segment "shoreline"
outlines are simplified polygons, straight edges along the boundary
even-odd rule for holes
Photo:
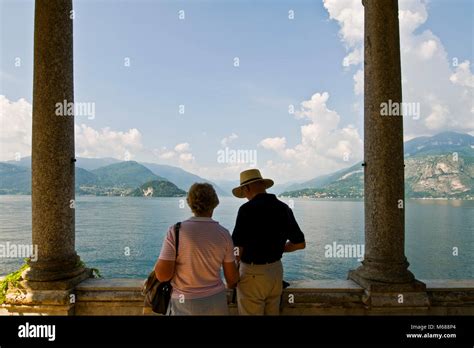
[[[307,200],[328,201],[364,201],[364,198],[349,198],[333,197],[329,198],[318,197],[300,196],[296,197],[275,195],[281,199],[303,199]],[[162,196],[158,197],[136,196],[105,195],[76,195],[76,197],[90,197],[125,198],[145,198],[147,199],[152,198],[182,198],[187,196]],[[462,198],[440,197],[408,197],[407,200],[421,200],[452,201],[474,201],[474,197],[470,198]],[[31,194],[0,194],[0,197],[9,196],[31,196]],[[229,195],[227,196],[218,196],[224,198],[234,198]]]

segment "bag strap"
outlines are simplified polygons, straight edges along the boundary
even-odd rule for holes
[[[174,226],[175,234],[175,242],[176,256],[176,260],[178,255],[179,239],[179,233],[181,225],[181,222],[177,222]]]

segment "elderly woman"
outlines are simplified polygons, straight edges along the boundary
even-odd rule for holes
[[[160,281],[166,281],[171,279],[173,290],[168,313],[172,315],[228,315],[227,299],[225,286],[221,278],[220,270],[222,266],[224,275],[228,288],[234,288],[238,281],[238,272],[236,266],[232,239],[228,230],[212,219],[213,211],[219,203],[218,197],[212,185],[205,183],[194,183],[188,193],[187,202],[193,212],[194,216],[182,222],[179,233],[178,254],[176,259],[174,226],[171,226],[164,241],[158,261],[155,267],[155,274]]]

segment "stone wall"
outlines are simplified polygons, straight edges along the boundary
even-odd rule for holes
[[[282,315],[413,315],[474,315],[474,280],[423,280],[427,285],[427,290],[430,302],[430,306],[413,308],[400,306],[400,308],[388,307],[371,307],[364,303],[365,290],[352,281],[348,280],[322,280],[304,283],[304,287],[285,289],[282,298]],[[143,311],[143,297],[141,293],[142,279],[90,279],[81,283],[76,289],[76,296],[75,315],[156,315],[148,311]],[[231,314],[238,314],[235,304],[229,304]],[[228,291],[228,298],[230,303],[232,292]]]
[[[351,280],[321,280],[302,283],[299,288],[289,288],[284,290],[282,298],[282,315],[474,315],[474,280],[423,280],[427,285],[427,291],[430,303],[429,307],[415,308],[406,307],[394,308],[394,306],[373,308],[364,303],[365,290]],[[76,301],[74,308],[75,315],[85,316],[92,315],[157,315],[143,308],[143,298],[141,291],[142,279],[116,279],[88,279],[77,286],[75,291]],[[47,314],[48,308],[42,304],[36,312],[30,307],[25,307],[24,311],[18,306],[8,306],[2,305],[0,309],[0,315],[15,315],[8,311],[12,310],[16,314],[36,315],[55,314],[52,307]],[[228,291],[229,308],[232,315],[237,315],[236,305],[231,303],[232,291]]]

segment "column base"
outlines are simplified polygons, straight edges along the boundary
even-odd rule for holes
[[[426,289],[426,284],[408,276],[409,281],[403,282],[387,282],[371,279],[364,276],[366,273],[362,266],[355,270],[349,271],[348,278],[364,288],[365,293],[362,298],[363,303],[370,309],[376,312],[378,311],[382,313],[384,309],[388,309],[392,310],[396,308],[400,308],[400,314],[420,314],[429,309],[430,303]]]
[[[29,268],[22,273],[22,278],[29,281],[38,283],[45,282],[67,281],[81,275],[84,271],[84,267],[78,255],[75,253],[66,258],[55,260],[45,259],[47,260],[28,261]]]
[[[403,284],[412,283],[415,279],[414,275],[408,270],[409,264],[406,258],[398,262],[392,262],[376,260],[368,258],[366,258],[362,261],[362,265],[355,270],[350,270],[349,275],[354,274],[354,280],[360,285],[365,288],[367,288],[373,284],[379,283],[384,284]]]
[[[76,299],[75,292],[75,287],[84,280],[92,277],[92,270],[83,267],[80,273],[71,278],[54,281],[39,281],[25,280],[24,275],[28,270],[25,271],[22,276],[24,280],[20,281],[18,287],[8,289],[6,296],[6,300],[3,306],[10,314],[15,315],[74,315]]]

